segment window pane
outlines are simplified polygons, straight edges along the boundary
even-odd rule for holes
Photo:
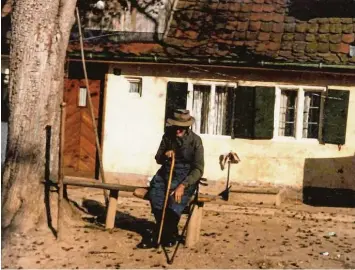
[[[314,92],[309,91],[305,92],[304,106],[303,117],[303,138],[318,138],[319,127],[320,117],[320,111],[321,93],[319,92]]]
[[[130,82],[130,87],[129,92],[132,93],[139,93],[139,82]]]
[[[210,99],[210,93],[211,87],[206,85],[194,85],[193,88],[193,115],[195,118],[195,122],[192,128],[192,129],[198,133],[203,134],[207,134],[208,132],[208,118]]]
[[[279,136],[288,136],[295,137],[296,114],[297,94],[297,89],[293,90],[281,90],[280,110],[279,123]]]
[[[79,99],[78,106],[81,107],[86,107],[87,95],[87,89],[85,88],[80,88],[79,93]]]
[[[222,86],[217,86],[216,88],[215,103],[216,108],[215,111],[215,118],[216,120],[215,125],[213,128],[213,134],[220,135],[231,135],[231,127],[232,105],[232,95],[234,88],[230,87]]]

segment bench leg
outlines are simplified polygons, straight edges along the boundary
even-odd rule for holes
[[[186,247],[191,247],[195,245],[199,240],[200,234],[201,225],[203,213],[203,203],[199,204],[196,204],[193,209],[190,220],[188,225],[186,238],[185,243]]]
[[[118,191],[116,190],[110,190],[109,199],[108,210],[107,208],[106,219],[105,228],[108,229],[112,229],[114,228],[117,205]]]

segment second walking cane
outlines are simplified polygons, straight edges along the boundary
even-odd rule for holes
[[[175,164],[175,154],[173,151],[171,156],[172,160],[171,163],[171,167],[169,175],[165,197],[165,199],[162,213],[162,217],[161,219],[159,233],[157,243],[158,249],[160,246],[161,236],[162,234],[164,222],[166,210],[168,200],[170,193],[170,189],[172,180],[173,172]]]

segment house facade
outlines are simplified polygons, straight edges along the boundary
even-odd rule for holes
[[[191,130],[201,135],[205,151],[205,175],[210,181],[210,190],[223,191],[228,171],[220,169],[220,155],[233,151],[239,155],[241,162],[231,166],[230,180],[234,185],[307,187],[323,188],[331,190],[355,190],[355,5],[348,1],[324,5],[318,1],[254,0],[212,1],[190,1],[174,0],[148,3],[107,1],[104,11],[88,10],[85,16],[84,45],[95,117],[99,130],[106,181],[125,184],[145,185],[159,168],[154,158],[164,131],[165,120],[174,108],[188,108],[196,120]],[[94,134],[87,102],[87,91],[81,67],[79,38],[74,29],[68,49],[67,70],[64,99],[67,103],[65,162],[67,174],[92,177],[99,176]]]

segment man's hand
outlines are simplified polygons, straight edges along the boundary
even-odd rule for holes
[[[182,202],[181,201],[181,199],[184,193],[185,186],[181,184],[179,185],[178,185],[176,189],[170,194],[173,195],[175,194],[175,201],[178,203]]]
[[[168,156],[166,157],[171,158],[173,154],[173,150],[170,150],[165,152],[165,156]]]

